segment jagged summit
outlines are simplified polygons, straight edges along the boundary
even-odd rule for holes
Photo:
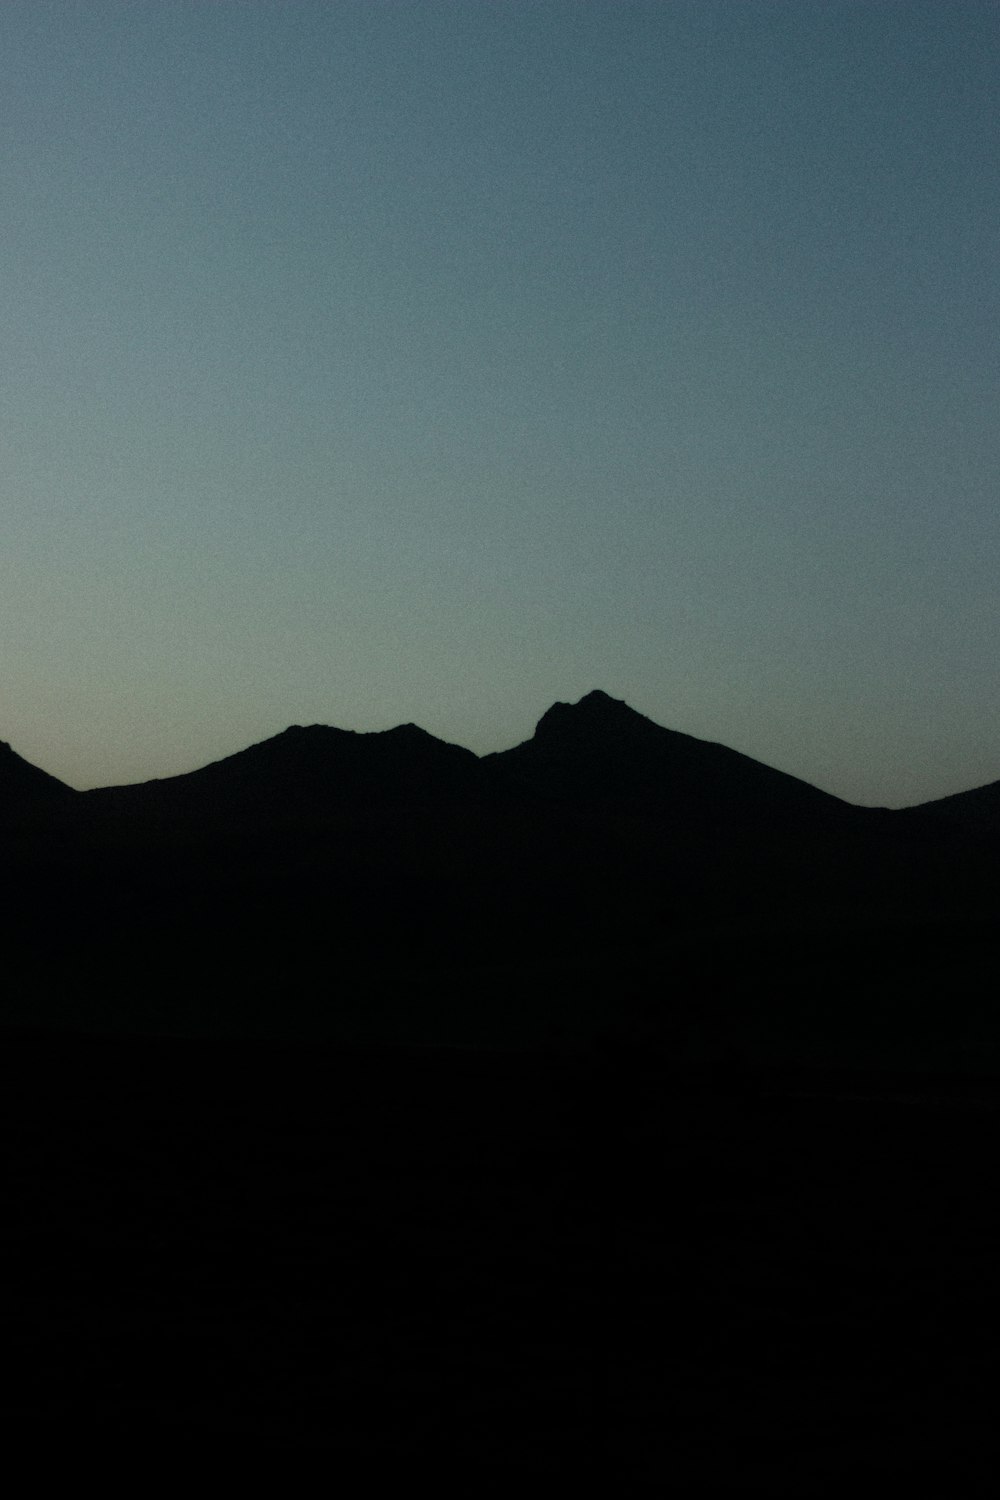
[[[630,713],[635,712],[623,700],[614,698],[602,689],[594,689],[583,695],[575,704],[565,704],[560,700],[552,707],[557,708],[573,708],[590,711],[601,710],[613,705],[618,708],[627,708]]]
[[[625,702],[612,697],[601,689],[595,689],[573,704],[558,701],[550,707],[538,722],[535,732],[535,738],[585,737],[589,738],[609,736],[617,738],[656,731],[661,728]]]
[[[302,725],[293,724],[270,739],[259,744],[277,744],[281,742],[297,741],[301,743],[311,741],[317,744],[345,737],[355,740],[373,741],[387,737],[400,739],[443,742],[413,722],[406,722],[384,730],[360,731],[321,724]]]
[[[806,783],[730,749],[660,725],[602,690],[591,691],[574,704],[556,702],[539,720],[533,737],[508,751],[483,758],[499,783],[520,794],[551,803],[591,807],[616,805],[662,816],[667,809],[674,824],[713,826],[794,822],[815,812],[821,815],[846,806],[838,799]]]
[[[104,801],[159,815],[205,818],[306,818],[359,807],[422,805],[466,799],[474,788],[478,759],[470,750],[444,742],[410,722],[382,731],[360,732],[321,724],[288,726],[284,731],[224,758],[184,774],[133,786],[99,789],[85,794],[93,804]]]
[[[586,717],[618,715],[624,714],[631,718],[643,718],[622,699],[616,699],[602,689],[594,689],[584,695],[575,703],[568,703],[558,699],[543,715],[543,721],[553,715],[562,715],[568,713]]]

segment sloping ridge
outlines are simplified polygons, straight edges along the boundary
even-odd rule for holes
[[[130,811],[179,816],[298,816],[358,805],[370,806],[447,801],[468,794],[474,785],[477,758],[471,751],[444,742],[408,723],[386,731],[363,733],[320,725],[292,726],[275,736],[192,772],[129,786],[99,789],[85,794],[93,803]]]
[[[439,739],[411,723],[368,734],[321,725],[297,726],[197,770],[135,785],[99,789],[82,794],[91,810],[173,817],[306,817],[365,807],[431,806],[479,801],[585,808],[645,810],[669,816],[674,827],[764,823],[779,828],[863,811],[796,778],[728,748],[663,727],[603,691],[593,690],[574,704],[557,702],[542,716],[531,739],[511,749],[482,756]]]
[[[491,773],[510,788],[552,802],[669,809],[679,817],[796,819],[808,814],[833,815],[857,811],[837,797],[731,749],[662,727],[622,702],[596,689],[574,704],[556,703],[541,717],[533,738],[507,751],[483,758]]]
[[[963,832],[985,836],[1000,834],[1000,781],[995,781],[972,789],[899,810],[894,816],[903,823],[925,828],[943,829],[950,826]]]
[[[26,761],[5,742],[0,741],[0,817],[4,818],[64,806],[80,795],[55,777]]]

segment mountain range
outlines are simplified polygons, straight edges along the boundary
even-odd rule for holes
[[[77,793],[5,748],[0,751],[0,823],[6,834],[0,889],[0,933],[8,957],[9,1011],[23,1012],[30,991],[71,1018],[94,1010],[79,988],[97,989],[105,1010],[157,1016],[155,1027],[201,1024],[212,1011],[224,1028],[257,1013],[264,1028],[326,1026],[332,1016],[383,1014],[389,1031],[470,1033],[521,1017],[514,1029],[619,1024],[623,1013],[658,1027],[667,990],[673,1016],[707,986],[713,1004],[762,983],[788,997],[791,974],[822,975],[825,989],[864,995],[925,991],[930,972],[964,973],[992,940],[1000,859],[1000,783],[899,813],[855,806],[733,750],[661,726],[599,690],[573,704],[555,703],[525,743],[481,758],[409,724],[376,734],[301,725],[185,775]]]
[[[0,741],[0,817],[45,805],[65,807],[74,799],[117,810],[210,816],[221,811],[281,815],[290,811],[368,805],[390,806],[507,797],[566,804],[581,798],[604,805],[669,807],[679,818],[827,816],[853,805],[721,744],[704,741],[659,725],[603,691],[594,690],[574,704],[557,702],[540,718],[533,737],[509,750],[478,756],[408,723],[383,732],[362,733],[321,725],[291,726],[280,734],[196,770],[166,778],[79,793],[18,756],[10,746]],[[908,819],[919,813],[982,828],[1000,825],[1000,781],[903,811]]]

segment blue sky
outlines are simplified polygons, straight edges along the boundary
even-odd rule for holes
[[[186,771],[300,721],[372,730],[408,720],[482,753],[525,739],[548,704],[601,687],[669,726],[732,746],[853,800],[901,805],[1000,778],[997,273],[1000,256],[995,158],[1000,10],[994,3],[512,0],[337,2],[10,0],[0,10],[0,333],[0,734],[27,758],[80,787]]]

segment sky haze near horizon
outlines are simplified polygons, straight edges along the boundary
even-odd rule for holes
[[[300,722],[371,731],[407,721],[482,753],[526,739],[547,706],[599,687],[669,727],[725,744],[854,801],[900,806],[1000,779],[997,299],[1000,5],[883,0],[517,0],[489,5],[459,1],[10,0],[0,10],[3,235],[0,239],[0,736],[26,758],[79,788],[184,772]]]

